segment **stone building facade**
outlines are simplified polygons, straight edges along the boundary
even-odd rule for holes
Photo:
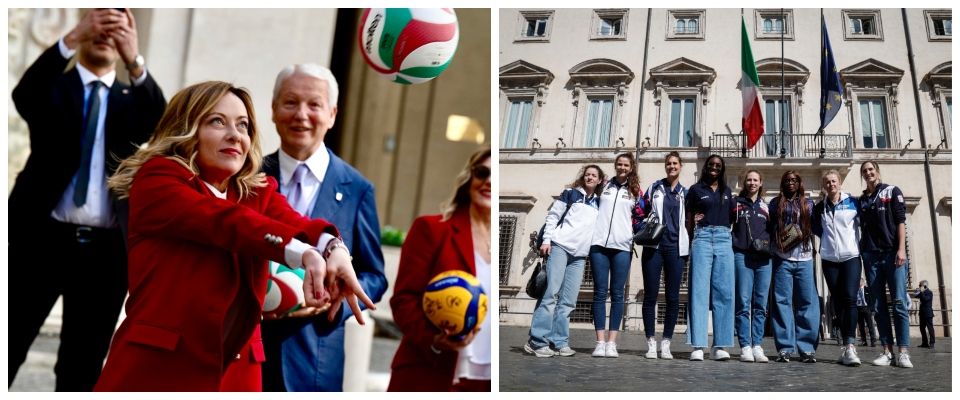
[[[843,107],[819,137],[820,57],[820,9],[742,9],[758,72],[766,133],[754,149],[744,150],[741,129],[741,9],[499,9],[499,232],[500,322],[507,324],[529,324],[534,304],[522,291],[538,259],[530,244],[530,235],[539,229],[551,204],[584,164],[597,163],[609,174],[616,154],[629,151],[637,156],[642,189],[664,176],[663,161],[668,151],[679,151],[685,163],[679,181],[688,187],[695,182],[706,156],[716,153],[726,158],[729,185],[738,192],[743,169],[758,168],[766,177],[767,201],[776,195],[779,178],[787,169],[800,171],[809,197],[820,199],[820,176],[830,168],[842,172],[844,191],[857,195],[866,187],[858,175],[861,162],[876,159],[882,170],[882,181],[902,187],[907,203],[908,293],[924,278],[935,294],[934,309],[940,309],[940,298],[951,305],[952,259],[952,15],[949,9],[823,9],[824,16],[843,88]],[[634,257],[627,286],[626,330],[642,330],[640,303],[644,294],[640,260]],[[573,317],[574,326],[591,327],[592,277],[588,266]],[[818,290],[828,293],[817,261]],[[942,324],[945,314],[938,312],[934,324]],[[686,272],[680,302],[686,300]],[[684,324],[685,305],[681,305],[680,324]]]

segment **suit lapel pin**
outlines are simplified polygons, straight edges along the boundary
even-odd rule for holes
[[[129,90],[127,89],[123,89],[122,92],[122,94],[127,95],[129,92]]]
[[[335,197],[337,201],[341,201],[343,197],[343,194],[339,192],[337,192]]]

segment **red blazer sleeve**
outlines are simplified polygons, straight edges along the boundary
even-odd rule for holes
[[[163,158],[154,158],[143,165],[136,175],[130,191],[130,230],[141,235],[186,240],[223,249],[233,253],[267,258],[284,263],[284,247],[294,238],[306,243],[315,244],[322,232],[339,235],[335,227],[321,220],[314,221],[289,214],[297,212],[290,210],[284,199],[275,197],[276,181],[271,179],[269,186],[258,191],[254,206],[263,211],[265,216],[250,206],[237,204],[204,194],[208,190],[200,179],[177,162]],[[274,244],[270,236],[280,237],[281,242]],[[136,237],[131,237],[130,247],[135,245]],[[281,219],[294,225],[276,220]]]
[[[394,319],[403,333],[423,356],[424,360],[438,360],[431,348],[435,335],[439,333],[426,318],[422,309],[422,300],[425,288],[431,277],[440,242],[434,229],[439,227],[434,225],[424,216],[415,220],[402,247],[400,262],[393,295],[390,301]]]

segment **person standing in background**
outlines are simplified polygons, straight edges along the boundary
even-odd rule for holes
[[[147,141],[164,112],[166,101],[160,88],[147,71],[139,51],[136,23],[129,9],[89,9],[70,32],[42,54],[27,70],[12,94],[13,103],[30,128],[31,153],[24,168],[19,174],[9,197],[9,265],[8,273],[10,298],[31,298],[30,306],[8,307],[8,387],[12,383],[44,321],[59,296],[63,295],[63,318],[57,362],[54,368],[57,391],[91,391],[98,380],[127,291],[127,258],[124,233],[119,229],[115,200],[107,189],[107,178],[113,174],[121,160],[133,154],[138,145]],[[38,284],[21,284],[36,281],[37,270],[29,266],[36,264],[38,255],[44,255],[47,280]],[[116,66],[119,61],[126,67],[133,86],[117,80]],[[74,54],[78,55],[75,67],[64,72]],[[80,266],[89,262],[96,266],[89,268]]]
[[[935,334],[932,321],[933,317],[932,303],[933,295],[929,289],[927,280],[922,280],[919,286],[913,295],[920,300],[919,314],[920,324],[920,330],[922,338],[922,344],[918,347],[934,349],[935,341]],[[929,341],[928,339],[929,332]]]
[[[866,285],[864,278],[860,278],[860,285],[857,296],[858,320],[858,325],[861,338],[860,346],[867,346],[867,334],[869,331],[870,343],[870,347],[876,347],[876,330],[874,324],[874,316],[870,306],[872,299],[869,289]]]

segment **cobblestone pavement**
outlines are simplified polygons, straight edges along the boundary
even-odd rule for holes
[[[919,349],[920,337],[912,338],[910,352],[914,368],[880,367],[869,364],[882,350],[881,346],[857,348],[864,364],[859,367],[849,367],[835,363],[841,352],[834,341],[821,342],[817,354],[817,364],[802,364],[796,355],[787,363],[777,363],[773,337],[765,338],[762,346],[770,360],[768,364],[739,362],[739,348],[726,348],[731,354],[730,361],[720,362],[707,359],[701,363],[688,360],[692,347],[684,343],[686,338],[681,326],[675,334],[671,346],[675,360],[644,359],[647,346],[642,332],[622,332],[618,342],[619,358],[591,358],[596,339],[595,330],[571,329],[570,345],[578,353],[571,357],[538,358],[524,352],[523,347],[528,338],[528,326],[500,326],[499,331],[499,388],[500,392],[523,391],[823,391],[952,391],[952,338],[937,338],[936,349]]]

